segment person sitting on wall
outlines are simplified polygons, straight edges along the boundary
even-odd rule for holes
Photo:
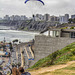
[[[21,74],[22,75],[32,75],[28,72],[24,72],[24,70],[22,66],[21,68],[20,66],[19,71]]]

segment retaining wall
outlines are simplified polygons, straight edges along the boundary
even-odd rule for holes
[[[42,35],[41,37],[41,35],[37,35],[36,37],[35,35],[35,45],[34,43],[35,50],[34,48],[35,59],[36,60],[32,61],[30,66],[31,66],[36,62],[41,59],[47,56],[57,50],[59,50],[72,43],[75,42],[75,39],[74,38],[60,37],[56,37],[50,38],[52,37]]]

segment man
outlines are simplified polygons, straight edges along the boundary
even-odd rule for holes
[[[28,72],[24,72],[24,70],[22,66],[21,68],[20,66],[19,71],[21,74],[22,75],[32,75]]]

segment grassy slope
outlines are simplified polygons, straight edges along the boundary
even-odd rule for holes
[[[58,55],[57,56],[55,61],[54,59],[54,64],[61,64],[65,63],[69,61],[75,60],[75,42],[71,44],[58,51]],[[50,63],[52,55],[51,53],[50,55],[40,60],[31,67],[30,69],[38,68],[48,66],[50,66]],[[73,53],[74,53],[74,54],[73,55]]]

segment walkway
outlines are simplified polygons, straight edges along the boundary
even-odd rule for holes
[[[75,61],[71,61],[66,64],[60,65],[56,65],[48,67],[41,68],[37,70],[30,71],[31,75],[40,75],[42,73],[54,71],[58,69],[61,69],[66,67],[74,63],[75,63]]]

